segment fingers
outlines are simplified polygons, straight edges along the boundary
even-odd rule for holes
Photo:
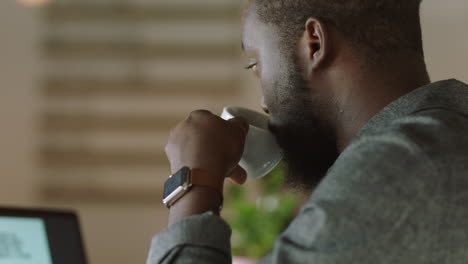
[[[249,123],[244,119],[240,117],[235,117],[227,121],[230,122],[241,128],[245,133],[245,135],[247,135],[249,128]]]
[[[191,112],[190,115],[190,116],[201,115],[212,115],[212,112],[208,111],[210,110],[206,110],[200,109],[202,110],[196,110]]]
[[[211,112],[207,110],[200,109],[200,110],[191,111],[186,120],[190,121],[192,120],[205,119],[208,117],[209,117],[213,116],[212,112]]]
[[[237,127],[241,128],[245,135],[247,135],[249,128],[249,124],[244,118],[240,117],[235,117],[227,121],[233,124]],[[221,118],[215,115],[211,112],[207,110],[196,110],[194,111],[193,111],[189,114],[188,119],[189,120],[201,117],[205,117],[211,118],[209,117],[215,118],[221,120]]]
[[[228,176],[232,182],[238,185],[242,185],[246,182],[247,178],[247,174],[245,170],[238,165],[235,168]]]
[[[249,128],[249,124],[244,118],[240,117],[235,117],[227,121],[230,122],[241,128],[247,133]],[[198,110],[192,111],[189,115],[189,119],[193,117],[200,116],[214,116],[213,113],[208,110],[206,110],[200,109],[202,110]],[[218,117],[219,119],[221,118],[219,117]]]

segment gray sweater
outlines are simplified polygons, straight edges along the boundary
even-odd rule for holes
[[[455,80],[445,80],[419,88],[391,103],[368,122],[339,157],[296,218],[277,240],[271,253],[264,258],[261,263],[361,264],[398,263],[412,264],[429,263],[468,264],[468,85]],[[210,213],[187,218],[173,225],[153,238],[147,264],[166,263],[231,263],[230,242],[231,229],[222,219]]]

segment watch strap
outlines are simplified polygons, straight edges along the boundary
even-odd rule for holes
[[[196,169],[191,169],[190,174],[190,180],[192,185],[198,185],[208,187],[216,190],[222,193],[223,192],[224,178],[216,177],[218,175],[210,175],[206,170],[200,169],[198,169],[194,168]]]

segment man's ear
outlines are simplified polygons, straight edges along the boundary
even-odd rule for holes
[[[322,22],[317,19],[313,18],[309,18],[306,23],[304,33],[301,42],[301,47],[303,50],[304,62],[306,62],[307,68],[309,72],[314,71],[323,64],[326,58],[328,50],[328,37],[325,26]]]

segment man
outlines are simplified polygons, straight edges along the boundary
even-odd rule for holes
[[[270,116],[270,126],[284,152],[291,171],[288,181],[304,189],[314,189],[309,201],[298,216],[278,239],[271,253],[263,259],[261,263],[451,263],[468,263],[468,221],[468,86],[454,79],[431,83],[425,65],[422,45],[419,12],[421,0],[255,0],[250,2],[244,14],[243,48],[250,59],[249,67],[260,78],[263,89],[263,107]],[[229,226],[217,216],[223,195],[215,189],[226,176],[241,184],[245,181],[245,172],[236,166],[241,156],[248,127],[241,119],[225,121],[207,111],[195,111],[172,132],[166,150],[173,174],[186,165],[207,179],[209,184],[197,184],[169,208],[169,228],[153,238],[148,263],[231,263]]]

